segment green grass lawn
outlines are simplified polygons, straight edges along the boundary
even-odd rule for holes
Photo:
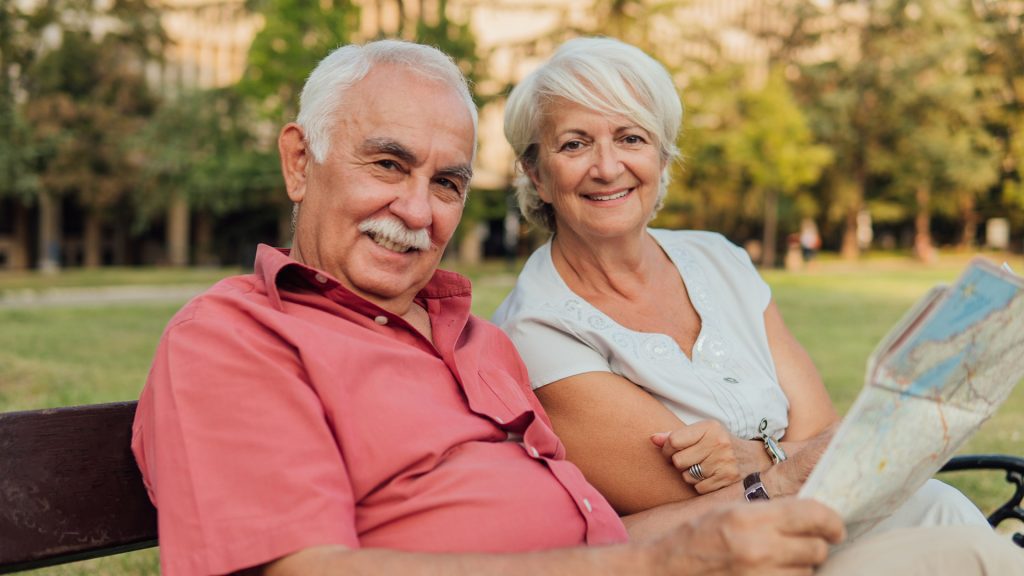
[[[0,309],[0,411],[135,399],[145,379],[151,357],[165,323],[183,301],[153,303],[113,304],[94,306]],[[955,280],[967,257],[944,255],[940,265],[925,267],[902,258],[872,258],[856,265],[825,261],[802,273],[770,271],[765,274],[787,323],[815,361],[840,412],[844,412],[862,387],[865,361],[877,343],[917,298],[926,293],[935,283]],[[146,270],[120,269],[63,273],[56,276],[0,274],[0,295],[9,290],[43,290],[52,286],[210,284],[235,270]],[[961,452],[997,452],[1024,455],[1020,423],[1024,421],[1024,387],[1018,387],[995,417],[989,420]],[[513,286],[515,273],[502,262],[493,262],[461,271],[474,281],[474,312],[487,318]],[[157,550],[149,550],[42,571],[48,574],[124,574],[156,573]],[[998,503],[1008,487],[1000,474],[960,473],[943,477],[962,489],[987,512]],[[1024,271],[1024,262],[1010,261],[1018,272]]]

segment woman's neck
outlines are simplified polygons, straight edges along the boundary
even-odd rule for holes
[[[667,257],[647,230],[643,229],[636,235],[606,240],[584,239],[573,234],[556,233],[552,240],[551,247],[552,260],[558,273],[574,291],[586,298],[590,296],[609,296],[613,294],[628,298],[644,294],[648,291],[650,284],[658,275]]]

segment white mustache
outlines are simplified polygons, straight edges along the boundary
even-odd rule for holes
[[[361,233],[369,234],[375,242],[396,251],[403,252],[413,249],[424,251],[428,250],[431,244],[429,235],[425,229],[412,230],[397,218],[388,217],[374,218],[365,220],[359,224],[358,229]]]

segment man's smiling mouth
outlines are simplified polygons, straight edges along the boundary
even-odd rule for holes
[[[372,232],[367,232],[366,235],[378,245],[394,252],[401,253],[405,253],[419,249],[409,245],[400,243],[376,233]]]

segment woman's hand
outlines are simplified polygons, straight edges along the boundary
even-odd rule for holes
[[[661,448],[663,456],[680,472],[684,482],[693,485],[698,494],[706,494],[738,482],[748,474],[765,469],[771,464],[760,440],[743,440],[734,436],[718,421],[706,420],[668,432],[658,433],[651,436],[652,442]],[[699,471],[699,477],[693,473]],[[699,470],[694,466],[699,464]]]

